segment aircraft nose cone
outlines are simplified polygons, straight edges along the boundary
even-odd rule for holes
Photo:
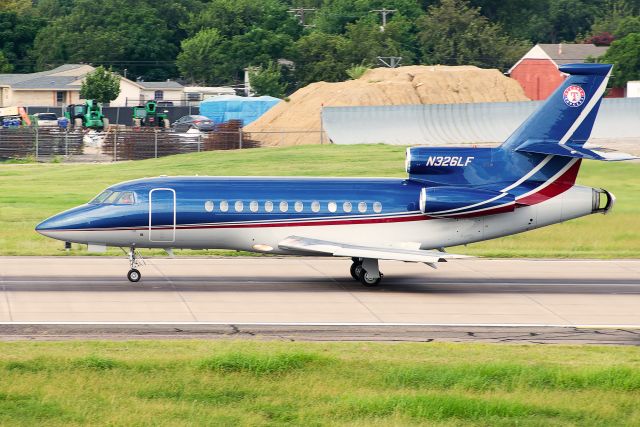
[[[58,222],[56,216],[55,216],[45,220],[41,222],[35,227],[35,231],[47,237],[51,237],[51,231],[56,229]]]
[[[51,217],[41,222],[35,227],[35,231],[45,236],[60,240],[64,240],[61,234],[62,233],[67,230],[80,229],[87,227],[91,220],[88,216],[91,207],[81,206],[58,214]]]

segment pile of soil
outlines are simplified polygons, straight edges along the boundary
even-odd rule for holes
[[[265,145],[296,145],[314,143],[320,143],[320,115],[322,106],[361,106],[435,104],[524,101],[528,99],[518,82],[505,76],[497,69],[483,69],[473,66],[406,66],[393,69],[389,68],[377,68],[369,70],[358,79],[335,83],[317,82],[300,89],[291,95],[288,101],[279,103],[254,122],[243,129],[251,133],[250,138]]]

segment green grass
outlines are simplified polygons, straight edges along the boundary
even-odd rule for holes
[[[423,343],[401,344],[363,343],[296,343],[253,341],[129,341],[111,342],[89,341],[0,343],[0,425],[178,425],[243,425],[247,426],[312,425],[384,426],[393,425],[505,425],[543,426],[552,425],[607,426],[640,424],[640,349],[635,347],[559,346]]]
[[[404,177],[404,148],[382,145],[356,146],[317,145],[285,148],[269,148],[235,151],[196,153],[143,161],[112,164],[0,164],[0,255],[65,255],[61,243],[38,235],[33,229],[40,220],[61,211],[85,202],[106,187],[120,181],[160,175],[242,175],[377,176]],[[471,245],[450,250],[475,255],[498,257],[574,257],[607,258],[637,257],[640,249],[640,163],[621,163],[585,162],[578,183],[609,189],[617,196],[618,202],[613,212],[608,216],[595,215],[515,236]],[[75,246],[71,254],[86,254],[86,249]],[[112,250],[108,254],[122,254]],[[194,252],[180,251],[186,255]]]

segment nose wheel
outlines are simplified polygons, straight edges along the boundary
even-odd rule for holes
[[[138,282],[141,278],[141,273],[136,269],[130,269],[127,275],[128,280],[131,282]]]
[[[353,279],[362,283],[366,287],[373,287],[378,285],[381,281],[383,275],[378,268],[378,259],[370,259],[352,258],[353,262],[350,269],[350,273]]]
[[[133,283],[139,282],[142,276],[140,272],[137,268],[138,266],[145,265],[144,261],[140,254],[136,251],[134,246],[131,246],[128,252],[126,252],[129,259],[130,266],[130,270],[128,271],[127,276],[128,280]]]

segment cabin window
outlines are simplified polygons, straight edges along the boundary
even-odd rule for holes
[[[380,213],[382,210],[382,206],[381,202],[374,202],[373,205],[373,211],[376,213]]]
[[[311,208],[312,212],[316,213],[319,212],[320,208],[320,202],[318,201],[313,201],[311,204]]]
[[[302,202],[300,201],[296,201],[294,205],[294,208],[297,213],[302,212],[304,207]]]
[[[271,201],[266,201],[264,205],[265,211],[268,212],[272,212],[273,210],[273,202]]]
[[[221,200],[220,203],[220,210],[223,212],[227,212],[229,207],[228,202],[225,200]]]
[[[343,211],[347,213],[351,212],[352,210],[352,206],[351,202],[347,201],[346,200],[343,204]]]
[[[358,211],[361,213],[365,213],[367,210],[367,203],[365,202],[360,202],[358,205]]]
[[[328,208],[329,212],[333,213],[336,212],[337,208],[337,205],[335,201],[331,201],[329,202],[328,203]]]
[[[238,200],[237,202],[236,200],[234,207],[236,212],[242,212],[243,210],[243,201]]]
[[[257,201],[251,201],[249,207],[251,212],[257,212],[259,208],[259,205]]]
[[[204,207],[207,212],[212,212],[214,209],[214,205],[213,201],[206,201]]]
[[[288,210],[288,203],[285,201],[281,201],[279,205],[279,208],[281,212],[287,212]]]

